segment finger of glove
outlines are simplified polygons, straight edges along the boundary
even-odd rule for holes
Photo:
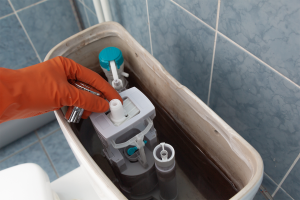
[[[66,75],[67,75],[68,79],[72,79],[81,81],[88,84],[92,86],[103,93],[106,98],[110,101],[113,99],[119,99],[123,103],[122,99],[116,90],[106,81],[98,74],[95,72],[77,63],[70,59],[62,57],[59,57],[64,66]]]
[[[68,92],[64,92],[65,95],[63,100],[65,105],[74,106],[76,106],[85,110],[93,112],[104,112],[108,110],[109,108],[109,103],[104,99],[93,94],[89,92],[78,89],[72,85],[69,85]]]
[[[82,117],[80,118],[85,119],[87,119],[90,115],[92,112],[88,111],[84,111]]]

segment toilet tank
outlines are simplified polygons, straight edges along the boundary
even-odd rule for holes
[[[154,125],[158,131],[158,139],[160,137],[175,143],[175,152],[182,151],[178,153],[176,159],[179,165],[184,165],[185,150],[190,148],[188,144],[193,144],[193,149],[189,152],[189,156],[194,159],[194,163],[200,163],[204,157],[208,159],[211,164],[218,169],[225,178],[232,184],[236,191],[230,199],[234,200],[241,199],[253,199],[262,181],[263,173],[263,162],[258,152],[223,120],[191,91],[180,83],[170,75],[160,63],[148,52],[119,24],[114,22],[106,22],[94,26],[78,33],[63,41],[53,48],[47,55],[45,59],[46,60],[59,56],[67,57],[100,74],[104,74],[99,64],[98,57],[99,52],[106,47],[113,46],[118,48],[122,51],[125,62],[125,71],[130,74],[129,80],[134,86],[138,86],[141,91],[150,99],[155,106],[157,113],[157,121],[154,121]],[[70,124],[64,119],[64,108],[55,112],[56,117],[67,140],[75,156],[80,164],[84,169],[92,184],[101,199],[127,199],[97,164],[92,157],[88,146],[79,138],[74,125]],[[189,174],[188,170],[184,171],[194,185],[200,184],[196,177],[201,177],[208,171],[203,171],[204,168],[197,169],[198,164],[192,167],[197,174]],[[164,128],[159,123],[165,119],[164,116],[168,117],[166,126],[171,128],[176,124],[176,129],[173,129],[174,133],[170,136],[167,130],[160,132],[158,127]],[[216,181],[210,183],[221,190],[222,186]],[[216,177],[207,175],[206,179],[218,180]]]

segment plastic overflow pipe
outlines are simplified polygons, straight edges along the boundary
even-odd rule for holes
[[[100,0],[101,2],[103,13],[105,21],[105,22],[109,21],[113,21],[111,12],[110,5],[108,0]]]
[[[103,10],[101,5],[100,0],[93,0],[94,7],[96,12],[97,18],[99,23],[101,23],[105,21],[103,13]]]
[[[174,148],[170,145],[166,143],[161,143],[155,147],[153,151],[153,155],[155,160],[155,163],[156,171],[158,179],[160,192],[160,198],[163,200],[174,200],[176,199],[178,194],[177,190],[176,177],[175,156],[175,152]]]

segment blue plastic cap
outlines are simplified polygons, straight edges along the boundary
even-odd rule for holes
[[[107,47],[101,51],[99,55],[99,59],[101,67],[105,68],[106,70],[110,71],[110,69],[109,62],[114,60],[118,69],[119,69],[121,65],[122,65],[124,61],[121,50],[115,47]]]

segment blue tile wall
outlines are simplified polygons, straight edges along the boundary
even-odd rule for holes
[[[37,133],[40,138],[42,138],[54,132],[55,132],[60,129],[59,125],[57,121],[58,120],[55,120],[51,122],[36,130]]]
[[[212,82],[211,99],[211,108],[230,125],[254,147],[260,154],[264,161],[265,171],[274,180],[279,183],[297,156],[300,150],[299,142],[300,140],[300,119],[298,102],[300,95],[300,89],[292,83],[282,77],[268,67],[260,63],[259,61],[243,51],[225,38],[219,36],[216,49],[214,71]]]
[[[263,179],[263,180],[262,184],[267,191],[271,194],[276,190],[277,186],[274,182],[274,181],[269,178],[266,174],[264,174]]]
[[[52,1],[47,1],[19,12],[19,16],[27,31],[29,36],[31,39],[42,60],[44,59],[46,55],[52,48],[63,40],[78,32],[79,30],[69,1],[51,0]]]
[[[75,2],[78,8],[78,12],[80,13],[77,13],[82,21],[83,29],[89,28],[91,26],[98,24],[98,20],[96,15],[94,6],[93,5],[93,1],[91,0],[76,0]]]
[[[290,174],[287,178],[282,185],[282,188],[289,194],[296,199],[300,199],[300,164],[299,159],[298,161],[290,173]]]
[[[13,69],[19,69],[36,64],[43,60],[50,49],[63,40],[78,32],[79,30],[76,20],[69,1],[51,0],[47,1],[35,0],[11,0],[11,3],[15,10],[21,21],[20,23],[15,14],[8,0],[0,0],[0,67],[3,67]],[[28,38],[25,33],[25,29],[30,37]],[[20,24],[24,24],[24,29]],[[34,48],[36,49],[37,53],[35,53]],[[32,41],[33,45],[29,42]]]
[[[78,13],[77,13],[80,18],[82,22],[82,26],[84,26],[81,28],[85,29],[89,27],[90,25],[88,21],[87,15],[86,13],[86,9],[83,3],[81,2],[83,1],[76,0],[75,2],[78,9]]]
[[[147,13],[146,1],[124,0],[111,0],[110,3],[113,20],[119,23],[138,41],[147,51],[151,53],[148,24]]]
[[[33,48],[27,38],[24,31],[18,21],[16,15],[11,15],[0,20],[0,66],[11,69],[17,69],[21,68],[26,67],[33,62],[34,64],[38,63],[36,55]]]
[[[13,11],[7,0],[0,0],[0,6],[1,4],[0,9],[0,17],[2,17],[6,15],[11,14]]]
[[[221,2],[219,30],[221,32],[262,60],[296,83],[300,85],[300,61],[299,57],[300,47],[300,27],[299,23],[300,15],[300,4],[298,0],[291,0],[287,1],[283,0],[227,0]]]
[[[11,2],[13,5],[16,11],[17,10],[18,10],[31,5],[37,3],[41,1],[42,0],[11,0]]]
[[[276,190],[277,186],[274,182],[274,181],[269,178],[265,173],[263,177],[263,181],[262,183],[263,187],[267,190],[270,195]],[[262,193],[260,189],[259,189],[254,199],[255,200],[264,200],[266,199]]]
[[[17,165],[25,163],[35,163],[42,167],[49,177],[51,182],[71,171],[79,167],[79,165],[72,152],[56,120],[53,121],[13,142],[9,144],[4,147],[0,148],[0,170],[8,168]]]
[[[86,6],[91,12],[96,13],[95,8],[93,2],[93,0],[82,0]]]
[[[29,145],[30,145],[38,141],[38,139],[35,134],[36,133],[32,132],[26,135],[18,140],[13,142],[9,145],[5,146],[6,147],[1,148],[0,153],[0,161],[4,159],[12,154],[13,154],[21,150]]]
[[[174,0],[174,1],[187,10],[212,27],[216,27],[217,9],[218,0]]]
[[[98,20],[97,16],[96,15],[96,14],[86,7],[86,12],[89,20],[90,26],[91,26],[95,25],[99,23]]]
[[[196,19],[184,11],[174,4],[168,1],[152,0],[148,1],[149,5],[149,15],[150,19],[153,54],[172,76],[176,78],[179,82],[187,87],[199,97],[202,101],[207,102],[207,97],[213,50],[214,38],[214,31],[204,25]]]
[[[40,144],[41,143],[37,143],[33,145],[24,150],[17,154],[9,158],[2,162],[0,162],[0,170],[8,168],[17,165],[25,163],[35,163],[42,167],[43,170],[48,174],[50,181],[54,181],[57,177],[49,161]]]
[[[293,198],[291,198],[291,196],[283,190],[281,189],[279,189],[277,193],[275,195],[273,199],[276,200],[293,200]]]
[[[79,167],[79,165],[72,151],[69,146],[69,145],[64,136],[61,130],[59,130],[46,138],[42,140],[44,146],[49,155],[50,158],[53,163],[56,170],[59,175],[60,176],[61,176],[69,172],[78,167]]]

